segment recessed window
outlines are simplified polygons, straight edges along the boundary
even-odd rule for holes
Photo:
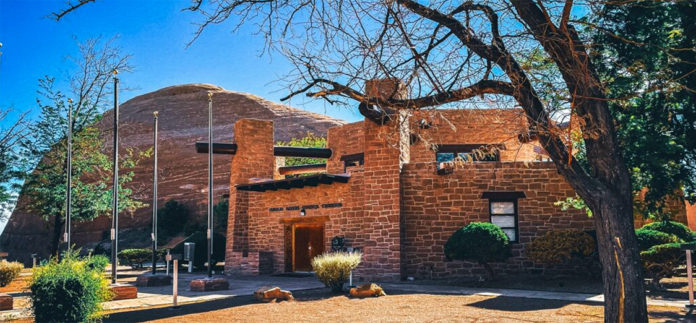
[[[517,209],[517,200],[489,200],[490,210],[490,221],[501,228],[506,234],[511,242],[518,242]]]
[[[504,146],[499,144],[490,145],[482,144],[462,144],[460,145],[440,145],[436,147],[436,159],[438,167],[443,163],[450,162],[457,160],[465,162],[482,161],[499,161],[499,150],[504,149]]]

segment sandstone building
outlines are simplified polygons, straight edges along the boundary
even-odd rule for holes
[[[480,109],[423,111],[401,115],[386,126],[369,119],[328,129],[328,157],[325,165],[305,166],[315,174],[298,177],[285,177],[303,167],[282,167],[273,138],[274,122],[255,119],[241,119],[234,124],[234,154],[231,161],[230,200],[225,267],[227,273],[266,274],[311,270],[310,258],[337,247],[363,251],[363,262],[353,274],[360,279],[402,279],[407,277],[430,278],[475,275],[482,271],[476,264],[458,261],[446,261],[442,246],[455,230],[473,221],[490,221],[502,227],[513,243],[513,257],[505,263],[493,265],[504,271],[519,271],[533,269],[535,265],[523,256],[523,246],[539,235],[551,229],[592,230],[593,221],[581,210],[563,210],[553,203],[575,194],[534,142],[521,143],[517,136],[528,129],[526,117],[521,109]],[[461,159],[471,160],[456,167],[449,167]],[[487,149],[487,155],[476,154],[482,148]]]

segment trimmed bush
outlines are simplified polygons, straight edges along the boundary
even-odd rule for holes
[[[673,221],[661,221],[647,224],[640,229],[654,230],[674,235],[682,241],[679,242],[688,242],[694,240],[693,233],[688,227],[681,223]]]
[[[195,243],[194,258],[194,266],[202,269],[207,261],[207,237],[206,232],[200,231],[191,235],[171,249],[171,253],[176,254],[181,254],[183,258],[184,250],[184,243],[189,242]],[[224,261],[226,242],[226,237],[223,235],[218,233],[214,233],[213,240],[213,253],[211,257],[213,262]],[[184,263],[183,259],[180,263]]]
[[[9,262],[4,259],[0,261],[0,287],[6,286],[19,276],[19,275],[24,268],[23,264],[18,262]]]
[[[362,254],[355,252],[333,252],[320,255],[312,259],[312,267],[318,279],[334,292],[341,292],[344,284],[348,281],[351,271],[357,267],[361,261]]]
[[[596,250],[594,239],[588,233],[581,231],[565,230],[552,231],[548,231],[543,235],[536,238],[526,246],[525,251],[528,258],[537,263],[550,264],[558,264],[567,262],[574,257],[584,258],[592,256]]]
[[[661,289],[660,279],[673,276],[676,268],[682,263],[682,256],[686,253],[681,250],[680,243],[668,243],[654,246],[640,253],[641,260],[646,273],[651,279],[652,288]]]
[[[98,254],[99,255],[94,255],[90,257],[86,258],[86,264],[89,268],[94,270],[98,272],[104,272],[106,268],[110,261],[108,257],[104,255]]]
[[[127,264],[133,269],[142,268],[144,262],[151,261],[152,255],[151,249],[124,249],[118,253],[118,257],[120,262]]]
[[[680,240],[675,235],[651,229],[642,228],[637,230],[636,229],[636,234],[640,250],[643,251],[647,250],[654,246],[663,244],[672,243],[678,242]]]
[[[488,273],[490,279],[495,279],[495,274],[489,263],[506,261],[511,255],[511,247],[507,235],[497,226],[491,223],[483,222],[473,222],[468,225],[458,230],[449,238],[444,247],[445,257],[451,260],[461,260],[474,261],[482,265]]]
[[[30,287],[31,293],[31,304],[35,317],[35,322],[81,322],[94,321],[100,318],[101,302],[111,299],[111,292],[108,286],[108,281],[102,273],[89,267],[86,261],[77,258],[74,252],[66,255],[59,263],[55,258],[50,260],[46,265],[34,269]]]

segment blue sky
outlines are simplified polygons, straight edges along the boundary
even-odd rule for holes
[[[17,112],[29,110],[35,117],[37,108],[35,103],[37,80],[45,75],[55,76],[58,80],[67,78],[74,66],[67,56],[77,56],[77,41],[100,36],[106,40],[118,34],[117,44],[126,52],[133,55],[131,63],[136,69],[131,73],[120,75],[122,86],[135,89],[121,94],[122,102],[135,96],[175,84],[194,83],[213,83],[229,90],[252,93],[277,102],[288,93],[283,82],[276,81],[291,69],[290,64],[278,53],[260,55],[263,48],[263,36],[254,35],[255,26],[249,25],[233,33],[232,18],[229,24],[210,27],[191,47],[185,48],[198,27],[193,24],[201,19],[197,14],[181,10],[191,4],[189,0],[100,0],[86,5],[57,22],[49,18],[50,13],[64,7],[66,0],[0,0],[0,40],[2,44],[0,60],[0,108],[12,108]],[[298,97],[288,103],[293,106],[350,121],[362,119],[356,109],[337,108],[318,100],[309,100]]]

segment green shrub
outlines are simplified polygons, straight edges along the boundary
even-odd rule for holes
[[[453,233],[444,246],[444,250],[446,258],[452,260],[464,260],[477,262],[485,268],[489,275],[489,279],[494,279],[495,275],[493,270],[489,263],[506,261],[511,255],[511,247],[507,235],[497,226],[491,223],[483,222],[473,222],[468,225],[459,229]]]
[[[3,287],[7,285],[17,278],[21,272],[24,268],[23,264],[18,262],[9,262],[4,259],[0,261],[0,287]]]
[[[120,262],[127,264],[133,268],[133,269],[142,268],[144,263],[152,260],[152,253],[151,249],[125,249],[118,252],[118,257]]]
[[[111,296],[111,292],[108,286],[108,281],[101,272],[90,268],[85,261],[77,258],[74,252],[67,255],[59,262],[52,258],[46,265],[34,269],[30,289],[31,304],[36,322],[82,322],[98,320],[100,316],[100,303],[109,300]]]
[[[647,224],[640,229],[654,230],[674,235],[682,241],[679,242],[688,242],[694,239],[692,231],[688,227],[681,223],[673,221],[661,221]]]
[[[360,264],[362,255],[361,253],[351,252],[333,252],[331,253],[327,253],[317,256],[312,259],[312,267],[318,279],[334,292],[340,292],[343,286],[349,279],[350,272]]]
[[[98,254],[99,255],[94,255],[90,257],[86,258],[86,265],[91,269],[93,269],[98,272],[104,272],[106,268],[110,261],[108,257],[104,255]]]
[[[161,243],[170,238],[183,231],[184,227],[189,221],[191,217],[190,212],[187,206],[178,202],[175,200],[167,201],[164,206],[157,211],[158,227],[158,242]]]
[[[181,254],[183,258],[184,250],[184,243],[188,242],[192,242],[196,244],[194,251],[194,266],[202,269],[207,261],[207,237],[206,232],[200,231],[191,235],[171,249],[171,253]],[[224,261],[226,242],[226,236],[219,233],[214,233],[213,240],[213,253],[211,257],[213,263],[217,263],[219,261]],[[179,263],[183,263],[183,259],[182,261]]]
[[[645,251],[640,252],[640,256],[645,271],[652,281],[651,283],[654,288],[659,289],[661,288],[660,281],[663,278],[673,276],[677,267],[682,263],[682,256],[686,253],[681,250],[680,243],[669,243],[654,246]]]
[[[654,246],[663,244],[672,243],[678,242],[680,240],[675,235],[651,229],[642,228],[635,231],[638,241],[639,247],[641,251],[647,250]]]
[[[589,234],[582,231],[566,230],[553,230],[547,232],[543,235],[536,238],[524,248],[528,258],[537,263],[550,264],[558,264],[567,262],[574,257],[578,257],[582,258],[591,256],[595,251],[595,243],[593,238]]]

